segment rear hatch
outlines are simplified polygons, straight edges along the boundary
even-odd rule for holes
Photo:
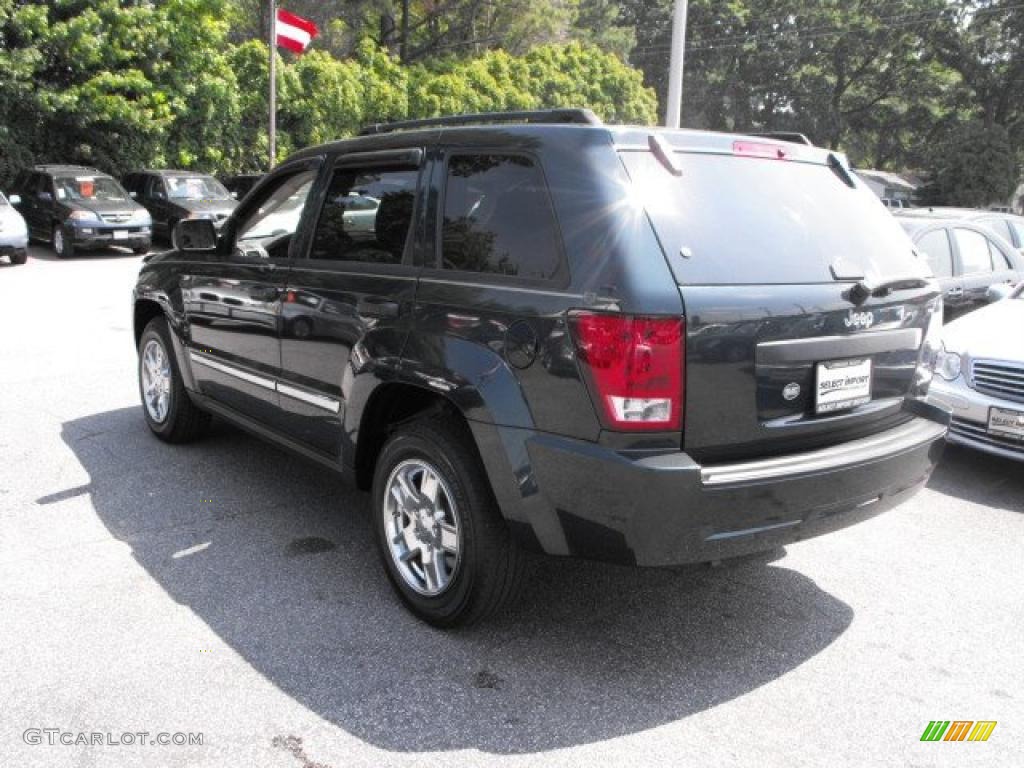
[[[920,347],[935,314],[938,290],[925,261],[916,255],[909,239],[876,197],[853,175],[843,157],[818,148],[740,137],[679,132],[660,134],[645,145],[620,146],[620,155],[660,241],[682,295],[686,317],[684,449],[699,461],[708,462],[769,456],[833,444],[887,429],[909,418],[901,406],[915,386]]]

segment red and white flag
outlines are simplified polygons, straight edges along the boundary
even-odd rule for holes
[[[299,54],[305,52],[312,40],[318,33],[318,28],[315,23],[279,8],[276,12],[276,44]]]

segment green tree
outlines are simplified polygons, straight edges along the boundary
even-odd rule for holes
[[[643,85],[641,73],[631,68],[614,55],[580,43],[538,45],[521,57],[514,57],[503,51],[492,51],[471,59],[449,59],[431,68],[417,67],[411,72],[410,116],[422,117],[463,112],[498,111],[574,106],[590,108],[607,121],[649,124],[655,121],[657,104],[654,93]]]
[[[238,84],[225,51],[227,0],[164,0],[158,3],[127,3],[111,0],[29,3],[0,0],[0,106],[7,121],[0,140],[20,157],[19,165],[31,160],[87,163],[117,174],[138,166],[172,164],[214,168],[234,164],[238,156],[231,153],[238,116]]]
[[[935,145],[928,164],[930,181],[922,196],[925,203],[972,207],[985,207],[994,203],[1004,204],[1018,187],[1020,167],[1006,129],[998,125],[986,125],[982,120],[973,120],[950,128]]]

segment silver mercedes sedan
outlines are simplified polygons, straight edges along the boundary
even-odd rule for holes
[[[953,410],[953,418],[948,434],[948,441],[1024,462],[1024,282],[1014,288],[994,286],[989,293],[993,303],[958,319],[946,326],[929,395],[930,399]]]

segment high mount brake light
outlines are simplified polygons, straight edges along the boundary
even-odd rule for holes
[[[602,419],[608,428],[621,431],[681,430],[683,421],[685,346],[685,323],[681,317],[642,317],[607,313],[573,312],[569,318],[579,361],[600,406]]]
[[[737,156],[753,157],[765,159],[786,160],[791,158],[791,150],[776,144],[760,142],[742,141],[733,141],[733,154]]]

